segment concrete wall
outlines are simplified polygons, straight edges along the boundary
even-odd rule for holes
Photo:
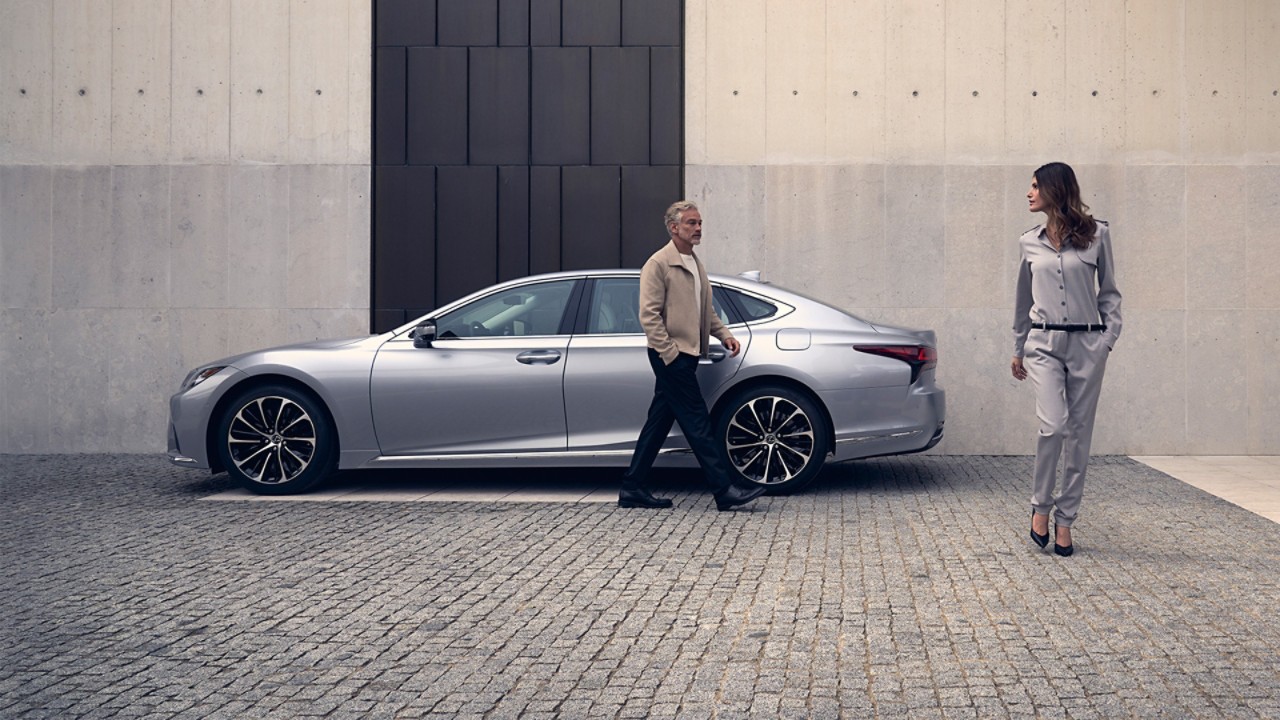
[[[1109,367],[1094,448],[1103,453],[1280,453],[1280,262],[1274,252],[1280,229],[1280,4],[1272,0],[946,0],[686,0],[686,186],[708,219],[705,256],[721,272],[762,267],[768,277],[881,321],[932,327],[940,331],[941,379],[950,392],[948,435],[939,452],[1030,453],[1036,432],[1031,391],[1007,376],[1016,236],[1038,220],[1026,212],[1023,197],[1033,167],[1053,159],[1074,164],[1097,216],[1112,221],[1127,325]],[[370,1],[356,0],[7,0],[0,4],[0,452],[157,451],[163,448],[166,401],[186,369],[203,361],[253,346],[366,331],[369,293]]]
[[[168,397],[194,364],[247,349],[289,341],[368,332],[369,291],[371,2],[361,0],[4,0],[0,13],[0,452],[163,451]]]
[[[1044,216],[1028,214],[1024,196],[1034,167],[1055,159],[1074,165],[1094,214],[1112,223],[1126,320],[1123,335],[1110,361],[1094,443],[1095,453],[1280,454],[1280,233],[1280,4],[1272,0],[1046,0],[1029,4],[996,0],[687,0],[686,187],[707,220],[703,252],[713,269],[728,272],[760,267],[772,281],[820,296],[867,318],[937,329],[940,339],[940,379],[949,392],[947,436],[939,453],[1031,453],[1036,429],[1032,391],[1009,377],[1016,238]]]

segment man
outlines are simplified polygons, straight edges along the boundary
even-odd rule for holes
[[[707,354],[710,335],[717,337],[734,357],[741,347],[713,310],[710,285],[704,268],[692,249],[701,242],[702,219],[696,206],[687,200],[670,205],[663,218],[671,240],[647,260],[641,272],[639,320],[646,334],[649,360],[656,377],[655,394],[619,494],[619,508],[669,508],[672,500],[656,498],[645,488],[646,477],[673,424],[677,421],[713,487],[717,510],[724,511],[749,502],[765,492],[763,487],[740,487],[734,483],[734,473],[713,440],[710,418],[695,376],[699,359]]]

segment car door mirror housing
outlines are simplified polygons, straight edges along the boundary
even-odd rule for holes
[[[436,338],[437,327],[434,321],[429,321],[421,324],[414,328],[410,334],[416,348],[431,348],[433,342]]]

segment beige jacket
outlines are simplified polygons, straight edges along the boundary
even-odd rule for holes
[[[641,271],[639,319],[646,334],[648,346],[660,354],[665,364],[670,364],[682,353],[703,357],[708,350],[709,336],[713,335],[722,341],[733,337],[714,311],[712,301],[712,290],[703,263],[694,255],[699,272],[696,281],[701,283],[702,308],[696,308],[694,284],[695,279],[681,260],[680,254],[673,242],[669,242],[648,259]]]

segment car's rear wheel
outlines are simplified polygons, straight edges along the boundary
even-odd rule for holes
[[[288,494],[304,492],[333,472],[336,456],[336,436],[331,423],[318,401],[308,394],[284,385],[270,385],[252,388],[234,397],[221,417],[218,430],[218,449],[223,466],[231,477],[253,492],[265,494]]]
[[[725,449],[730,464],[742,481],[765,486],[771,494],[786,494],[798,490],[813,480],[821,469],[828,453],[829,433],[825,416],[814,401],[803,393],[784,386],[762,386],[747,389],[734,395],[724,405],[717,424],[717,437]]]

